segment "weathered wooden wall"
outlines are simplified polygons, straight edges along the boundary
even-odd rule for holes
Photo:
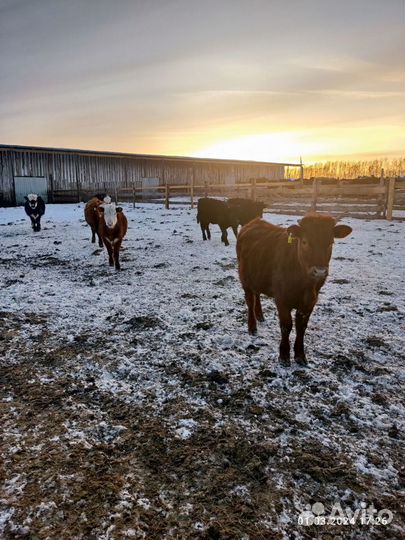
[[[204,182],[225,184],[231,181],[244,182],[254,177],[272,179],[284,179],[284,165],[248,162],[238,163],[232,162],[226,163],[214,160],[207,161],[176,158],[129,156],[107,155],[103,154],[45,149],[20,150],[0,146],[0,184],[2,196],[1,204],[14,204],[14,176],[45,176],[48,180],[48,187],[51,201],[53,194],[59,194],[58,200],[63,200],[63,192],[77,193],[82,192],[113,191],[117,189],[139,186],[144,178],[159,178],[161,184],[167,183],[181,185],[190,184],[193,175],[196,183]]]

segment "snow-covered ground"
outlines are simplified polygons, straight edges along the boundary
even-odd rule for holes
[[[22,208],[0,209],[1,350],[2,413],[4,473],[1,493],[0,538],[119,540],[126,538],[166,539],[185,538],[248,539],[349,538],[399,538],[405,535],[404,391],[405,383],[403,327],[404,317],[404,223],[345,219],[353,228],[353,235],[336,242],[329,275],[305,336],[310,367],[279,368],[277,361],[279,330],[275,308],[268,298],[263,303],[266,319],[255,338],[247,335],[245,302],[237,276],[235,242],[231,232],[229,248],[221,245],[219,227],[212,226],[212,242],[202,242],[195,211],[181,205],[167,211],[158,204],[122,205],[130,223],[121,256],[122,272],[109,268],[105,252],[90,242],[90,231],[83,220],[83,205],[48,205],[41,232],[33,233]],[[323,503],[326,515],[336,502],[354,511],[362,504],[394,513],[390,525],[299,525],[298,517],[315,503]],[[286,225],[296,222],[294,217],[264,215],[267,220]]]

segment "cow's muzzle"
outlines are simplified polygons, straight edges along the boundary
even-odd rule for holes
[[[328,275],[328,267],[327,267],[314,266],[310,268],[309,273],[310,277],[315,280],[318,281],[326,279]]]

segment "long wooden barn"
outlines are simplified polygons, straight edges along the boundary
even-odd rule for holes
[[[190,182],[231,185],[245,182],[255,178],[270,180],[282,180],[285,176],[285,168],[298,165],[280,163],[151,155],[21,146],[0,145],[0,179],[1,191],[0,206],[22,204],[26,194],[32,192],[40,193],[49,202],[66,202],[80,198],[82,194],[119,190],[127,188],[156,186],[161,185],[190,185]]]

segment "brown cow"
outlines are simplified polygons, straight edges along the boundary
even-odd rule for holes
[[[119,254],[122,241],[127,231],[128,225],[127,219],[123,212],[121,207],[116,207],[115,203],[111,203],[110,197],[106,197],[103,203],[96,208],[99,216],[98,234],[102,239],[107,250],[109,258],[109,265],[111,266],[115,265],[116,270],[120,270]]]
[[[100,215],[97,211],[98,207],[102,204],[105,196],[104,194],[96,195],[89,200],[85,206],[84,213],[85,219],[91,229],[92,235],[91,243],[95,243],[95,235],[97,234],[99,242],[99,247],[103,247],[103,242],[101,237],[98,231]]]
[[[256,320],[264,321],[260,299],[260,293],[274,298],[278,312],[281,331],[280,354],[280,363],[289,364],[290,350],[289,336],[292,329],[291,311],[295,309],[296,340],[294,346],[295,360],[302,365],[307,364],[304,349],[304,336],[309,318],[318,298],[318,293],[327,278],[334,238],[344,238],[353,231],[350,226],[338,224],[332,216],[313,213],[305,216],[299,221],[299,225],[292,225],[286,229],[256,218],[240,230],[237,240],[237,255],[239,263],[239,273],[248,309],[248,329],[251,334],[257,333]]]

